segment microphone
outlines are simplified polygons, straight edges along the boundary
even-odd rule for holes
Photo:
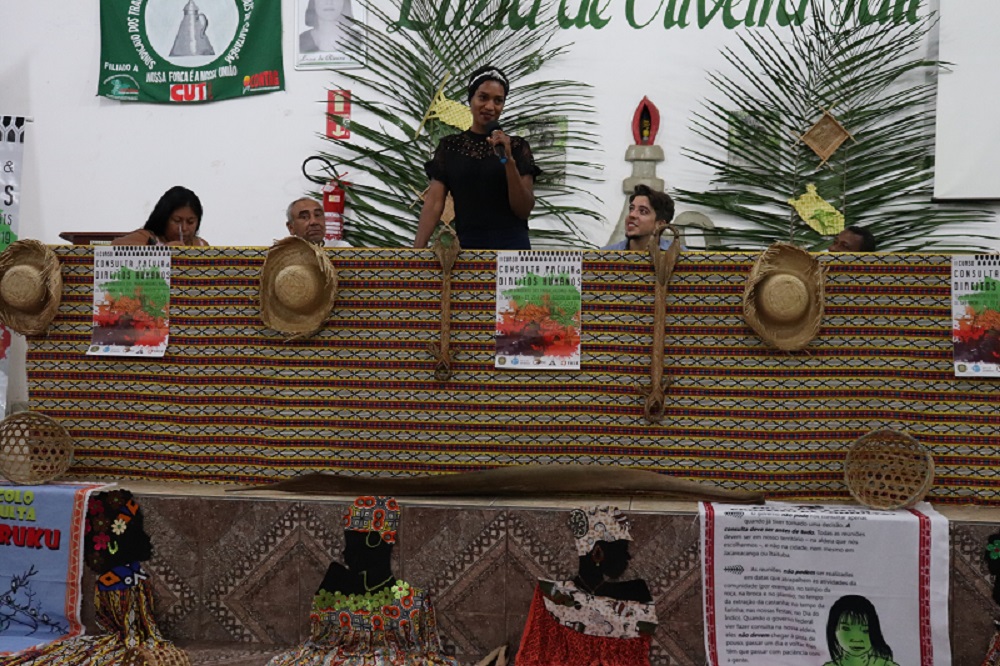
[[[498,143],[493,146],[495,153],[500,160],[501,164],[506,164],[507,160],[506,153],[503,145]],[[488,135],[490,135],[494,132],[502,129],[499,123],[495,119],[486,124],[485,128],[484,128]]]

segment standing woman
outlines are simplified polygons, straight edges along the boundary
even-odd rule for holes
[[[425,247],[442,214],[448,192],[454,197],[455,227],[462,249],[530,249],[527,221],[536,201],[533,192],[534,180],[542,172],[535,164],[528,141],[506,134],[497,124],[509,91],[508,78],[499,68],[488,65],[477,69],[469,79],[468,99],[472,115],[472,125],[469,130],[444,137],[439,143],[431,160],[424,166],[430,182],[420,217],[414,247]]]
[[[203,210],[200,200],[194,192],[182,186],[174,186],[161,196],[147,220],[143,228],[117,238],[112,241],[112,245],[160,245],[183,246],[208,246],[207,242],[198,236]]]

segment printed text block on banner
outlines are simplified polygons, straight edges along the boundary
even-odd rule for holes
[[[776,503],[758,506],[701,503],[701,512],[706,651],[710,665],[787,666],[845,664],[848,654],[860,659],[854,663],[932,666],[951,663],[948,635],[948,522],[925,502],[910,510],[882,511],[853,506],[804,506]]]

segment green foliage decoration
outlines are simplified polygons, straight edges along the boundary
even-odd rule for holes
[[[499,19],[509,8],[507,0],[484,0],[477,5],[479,19],[441,30],[433,24],[440,5],[432,0],[407,0],[409,17],[427,27],[393,30],[390,6],[398,13],[403,0],[365,3],[369,17],[368,26],[355,20],[344,50],[353,59],[366,62],[365,69],[340,71],[332,88],[351,90],[350,140],[326,139],[332,143],[317,155],[333,164],[348,183],[345,237],[354,246],[395,247],[412,245],[421,206],[418,196],[429,184],[424,169],[441,136],[460,131],[434,118],[428,119],[419,135],[415,134],[445,77],[445,98],[465,105],[467,76],[479,66],[492,63],[506,71],[512,87],[501,118],[505,131],[528,138],[537,164],[544,172],[535,182],[536,203],[530,222],[532,244],[590,246],[580,228],[580,222],[602,220],[588,185],[600,179],[600,166],[589,159],[597,145],[588,85],[571,80],[546,80],[539,76],[547,63],[566,54],[567,46],[552,46],[556,27],[512,30]],[[390,26],[388,35],[377,24]]]
[[[932,13],[912,24],[902,19],[885,24],[850,17],[840,0],[809,0],[808,19],[780,35],[769,29],[740,32],[741,49],[723,49],[724,58],[738,74],[711,73],[709,78],[720,99],[709,100],[693,120],[693,130],[705,140],[706,147],[684,149],[685,155],[715,170],[711,189],[705,191],[677,190],[678,200],[718,210],[737,221],[715,220],[722,245],[737,248],[761,248],[783,239],[814,251],[826,249],[832,241],[810,228],[787,203],[814,182],[821,197],[845,214],[846,224],[868,227],[877,238],[879,251],[982,251],[982,246],[958,243],[953,237],[986,238],[970,232],[976,225],[991,221],[991,212],[932,202],[934,109],[937,71],[941,63],[920,56],[937,18]],[[852,136],[825,163],[799,139],[821,115],[827,108]]]

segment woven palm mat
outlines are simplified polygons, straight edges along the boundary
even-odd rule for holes
[[[751,491],[720,488],[713,483],[676,478],[651,471],[630,469],[618,466],[549,464],[504,467],[458,474],[416,475],[405,477],[365,476],[322,473],[307,474],[266,485],[264,489],[303,494],[342,495],[439,496],[541,497],[626,495],[678,500],[738,503],[764,503],[763,494]],[[235,490],[257,490],[262,486],[251,486]]]
[[[341,279],[338,301],[324,329],[312,338],[287,342],[261,324],[255,301],[264,248],[181,249],[173,258],[170,347],[164,359],[86,357],[92,302],[92,255],[89,247],[57,247],[65,278],[64,300],[48,336],[32,342],[28,364],[32,407],[62,422],[78,443],[72,475],[262,483],[316,471],[388,475],[458,472],[521,464],[606,464],[653,470],[789,499],[849,498],[840,469],[847,444],[875,427],[905,429],[933,451],[939,473],[930,500],[999,503],[1000,383],[954,379],[950,335],[950,258],[942,255],[822,255],[829,272],[824,328],[806,351],[787,354],[768,349],[741,320],[741,296],[755,254],[683,253],[672,280],[667,310],[666,375],[673,377],[662,425],[644,423],[640,390],[647,383],[653,309],[653,275],[641,253],[584,252],[582,369],[577,372],[496,371],[493,362],[495,253],[464,251],[453,272],[452,338],[455,359],[453,381],[437,383],[428,344],[439,336],[440,270],[430,251],[356,249],[331,253]]]

